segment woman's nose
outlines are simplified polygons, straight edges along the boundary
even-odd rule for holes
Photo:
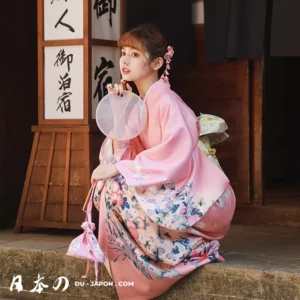
[[[123,61],[125,64],[129,64],[130,60],[129,56],[128,55],[124,55],[126,56],[123,56]]]

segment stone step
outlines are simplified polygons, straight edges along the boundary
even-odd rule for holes
[[[222,300],[237,299],[300,300],[300,279],[299,230],[274,227],[234,226],[223,242],[223,250],[221,254],[225,257],[226,262],[207,265],[195,271],[181,280],[168,291],[156,299],[163,300],[188,299]],[[55,300],[110,299],[114,300],[118,298],[115,287],[111,286],[86,286],[91,281],[79,279],[85,272],[85,262],[65,255],[65,251],[71,237],[67,238],[65,236],[44,238],[37,236],[31,239],[22,234],[7,238],[6,242],[0,243],[0,298],[28,300],[35,299]],[[10,291],[11,279],[17,275],[22,275],[23,292]],[[59,276],[66,276],[69,281],[69,287],[64,293],[62,289],[63,285],[56,292],[53,288],[55,281]],[[35,282],[38,278],[38,274],[45,278],[41,281],[49,286],[40,293],[30,292],[35,286]],[[105,268],[100,264],[99,277],[103,284],[108,284],[111,280]],[[86,282],[85,286],[74,286],[76,282]],[[90,272],[90,279],[94,279],[93,267]],[[16,237],[23,240],[18,242],[10,240]],[[278,240],[276,245],[274,237]]]
[[[81,275],[85,273],[85,263],[75,258],[67,257],[64,253],[60,253],[49,251],[37,251],[33,250],[4,248],[0,250],[1,279],[0,284],[0,296],[12,299],[42,299],[65,300],[69,299],[76,300],[88,298],[91,299],[118,299],[115,287],[111,286],[86,286],[91,281],[79,279]],[[300,273],[272,271],[257,269],[249,267],[234,267],[227,264],[229,263],[218,263],[204,266],[180,281],[166,293],[157,299],[182,299],[183,292],[188,299],[224,300],[231,299],[270,299],[275,300],[283,299],[290,300],[295,299],[300,299]],[[61,291],[63,284],[59,290],[55,291],[53,287],[55,280],[60,276],[66,276],[69,280],[69,288],[64,292]],[[14,275],[22,275],[23,292],[14,291],[12,293],[9,289]],[[42,282],[50,287],[44,289],[42,293],[30,292],[34,287],[39,273],[44,278]],[[102,283],[108,285],[111,280],[103,265],[100,265],[99,277]],[[75,286],[75,281],[87,284],[84,287],[80,286]],[[92,268],[89,275],[92,281],[94,273]]]

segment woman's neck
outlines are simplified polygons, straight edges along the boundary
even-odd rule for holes
[[[146,94],[149,89],[155,82],[159,80],[158,75],[157,73],[154,74],[144,79],[139,80],[141,81],[136,81],[135,83],[139,92],[141,98],[144,99]]]

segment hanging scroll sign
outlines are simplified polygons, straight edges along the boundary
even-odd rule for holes
[[[135,94],[128,91],[124,91],[123,98],[113,93],[111,94],[107,94],[99,103],[96,110],[96,121],[98,126],[102,133],[109,137],[120,141],[124,140],[128,140],[138,136],[145,126],[147,119],[147,109],[143,100]]]

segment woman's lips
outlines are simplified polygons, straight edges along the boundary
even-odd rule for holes
[[[131,71],[126,68],[122,68],[122,73],[124,74],[126,74],[131,73],[129,72]]]

